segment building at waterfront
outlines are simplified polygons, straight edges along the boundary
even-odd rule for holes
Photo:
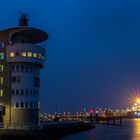
[[[19,26],[15,27],[10,27],[6,29],[0,31],[0,123],[13,125],[32,126],[39,126],[39,109],[40,103],[39,96],[40,98],[39,91],[40,83],[39,70],[43,67],[46,53],[45,49],[41,44],[48,39],[48,34],[40,29],[34,28],[28,26],[28,21],[27,16],[23,14],[19,19]]]

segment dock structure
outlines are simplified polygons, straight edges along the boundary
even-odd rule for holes
[[[114,116],[100,117],[95,117],[97,116],[93,117],[92,120],[90,117],[90,123],[96,124],[100,124],[111,125],[115,125],[122,126],[122,116]]]
[[[48,34],[42,30],[28,26],[28,20],[25,14],[22,14],[19,19],[19,26],[6,28],[7,29],[0,30],[0,123],[4,124],[3,126],[9,125],[12,127],[17,127],[17,125],[29,127],[39,127],[39,114],[40,98],[39,100],[40,95],[39,91],[40,87],[40,69],[44,66],[44,62],[46,55],[46,49],[40,44],[48,39]]]

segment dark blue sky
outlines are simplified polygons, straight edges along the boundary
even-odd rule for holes
[[[0,29],[4,28],[8,26],[13,26],[18,24],[17,17],[22,13],[27,13],[29,17],[29,24],[32,26],[41,28],[49,33],[49,38],[46,43],[47,53],[46,65],[41,71],[41,111],[54,112],[57,105],[58,111],[76,111],[86,107],[86,108],[95,107],[110,107],[114,108],[119,107],[125,107],[129,105],[128,98],[133,93],[133,89],[137,92],[140,88],[140,7],[140,1],[118,0],[51,0],[11,0],[13,1],[5,0],[1,2],[0,15]]]

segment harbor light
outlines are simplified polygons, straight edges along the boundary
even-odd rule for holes
[[[138,103],[140,103],[140,99],[139,98],[135,101]]]

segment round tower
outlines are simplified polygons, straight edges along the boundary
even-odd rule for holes
[[[39,91],[40,85],[40,75],[39,77],[40,69],[43,67],[45,58],[46,56],[46,52],[45,48],[40,45],[40,44],[48,39],[48,34],[45,32],[41,30],[36,28],[28,27],[28,19],[27,19],[25,14],[23,14],[19,19],[19,26],[17,27],[13,27],[6,29],[0,31],[0,40],[4,45],[0,49],[0,56],[2,52],[3,54],[3,58],[4,59],[0,60],[0,64],[3,66],[3,70],[0,74],[0,79],[3,78],[3,84],[0,85],[0,92],[2,89],[2,95],[0,98],[0,103],[3,108],[2,112],[3,116],[3,123],[9,123],[12,125],[16,125],[34,127],[39,125],[39,111],[40,101],[39,99],[40,95]]]

